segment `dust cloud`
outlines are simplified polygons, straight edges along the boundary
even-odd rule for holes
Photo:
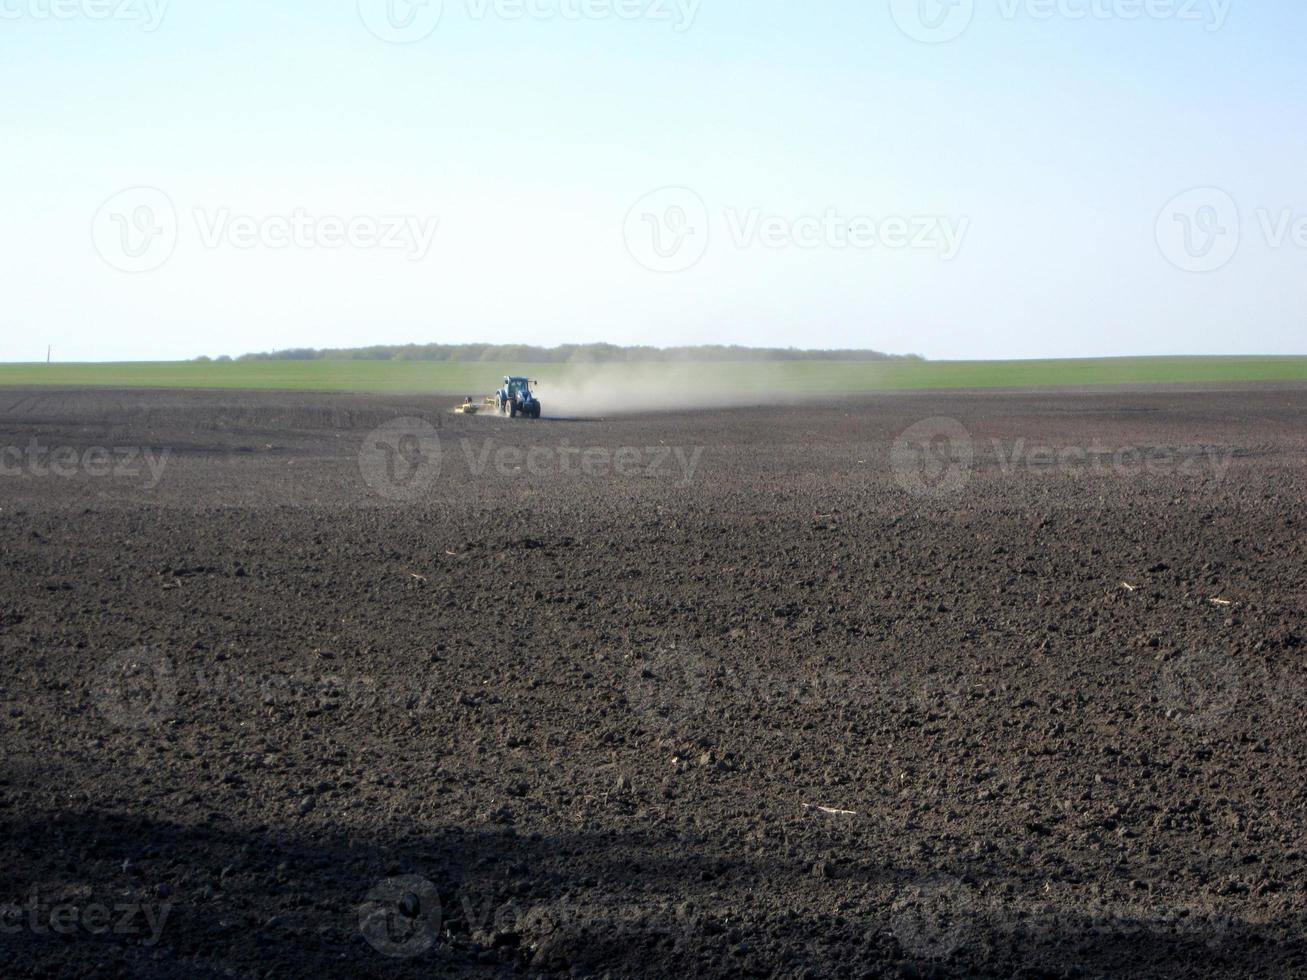
[[[597,365],[592,369],[570,369],[565,376],[551,379],[547,368],[541,371],[536,391],[548,418],[599,418],[622,415],[786,405],[832,397],[830,392],[795,389],[774,371],[759,371],[755,365],[658,364],[654,365]]]

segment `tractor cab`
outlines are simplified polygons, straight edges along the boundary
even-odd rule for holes
[[[540,419],[541,407],[531,388],[532,381],[525,377],[509,376],[504,378],[504,385],[496,395],[496,403],[500,412],[515,418],[520,414],[527,418]]]

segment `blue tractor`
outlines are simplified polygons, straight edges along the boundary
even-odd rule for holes
[[[513,418],[521,416],[538,420],[541,416],[541,405],[530,387],[534,383],[524,377],[505,377],[503,386],[496,394],[496,406],[498,411]]]

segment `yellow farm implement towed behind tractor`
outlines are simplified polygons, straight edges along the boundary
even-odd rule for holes
[[[456,412],[469,415],[473,415],[483,411],[493,411],[496,407],[496,400],[494,396],[490,396],[485,398],[479,403],[473,401],[471,397],[466,398],[463,404],[456,409]]]

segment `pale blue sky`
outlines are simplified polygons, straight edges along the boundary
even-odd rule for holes
[[[166,359],[287,347],[462,341],[855,346],[944,357],[1068,356],[1151,353],[1307,353],[1303,313],[1307,296],[1307,10],[1295,0],[983,0],[938,9],[956,39],[924,44],[917,0],[732,0],[531,0],[514,20],[514,0],[446,0],[439,24],[411,44],[387,43],[366,26],[402,28],[408,11],[379,0],[172,0],[100,0],[124,19],[96,19],[97,0],[67,0],[68,19],[51,16],[50,0],[0,0],[0,189],[4,217],[0,360],[64,359]],[[327,217],[351,223],[351,243],[339,247]],[[570,15],[622,10],[632,19]]]

